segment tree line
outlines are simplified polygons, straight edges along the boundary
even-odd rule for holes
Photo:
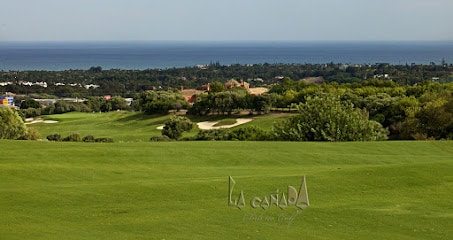
[[[294,81],[290,79],[285,79],[282,84],[275,85],[267,94],[255,96],[240,88],[211,91],[198,95],[188,113],[197,115],[220,114],[235,114],[245,110],[252,114],[260,114],[275,110],[297,112],[294,116],[285,121],[275,125],[269,134],[258,129],[248,129],[246,133],[253,133],[253,139],[304,141],[358,141],[383,140],[387,139],[398,140],[453,139],[453,83],[444,84],[425,82],[416,86],[399,86],[392,81],[384,80],[373,80],[350,84],[327,83],[323,84],[308,84],[302,81]],[[244,139],[244,132],[238,137],[234,131],[224,130],[202,132],[197,140],[218,139],[230,140],[235,139]]]
[[[271,136],[260,133],[260,139],[294,140],[323,140],[328,141],[400,139],[453,139],[453,83],[451,79],[452,65],[420,65],[393,66],[386,64],[350,66],[344,68],[337,64],[318,65],[314,64],[296,65],[263,65],[244,66],[240,65],[224,66],[216,64],[205,69],[193,68],[136,71],[91,69],[87,71],[77,70],[58,72],[38,72],[43,76],[55,74],[82,74],[106,83],[111,86],[133,80],[145,73],[168,73],[169,84],[174,76],[187,82],[186,74],[204,71],[208,73],[216,72],[217,76],[231,76],[233,69],[237,71],[234,76],[247,77],[244,71],[252,69],[255,73],[262,69],[287,71],[292,70],[296,72],[317,69],[323,73],[324,83],[310,83],[300,79],[298,74],[294,80],[288,77],[278,80],[274,77],[264,80],[271,87],[267,94],[253,95],[243,88],[224,89],[222,81],[211,82],[211,90],[198,95],[191,106],[173,84],[166,88],[157,88],[153,86],[152,90],[143,89],[139,90],[121,86],[135,96],[132,105],[128,105],[122,96],[116,95],[110,99],[91,95],[84,103],[73,103],[58,101],[44,108],[31,99],[22,99],[20,115],[24,118],[48,114],[63,113],[73,111],[90,112],[124,110],[140,111],[147,114],[166,113],[170,110],[188,109],[188,114],[198,115],[242,113],[246,111],[250,114],[263,114],[273,111],[297,112],[296,116],[284,123],[274,126]],[[370,73],[383,75],[388,72],[398,80],[371,78],[365,80],[352,77]],[[32,72],[0,72],[2,77],[17,74],[23,74],[33,76]],[[110,82],[103,77],[114,73],[119,75]],[[230,134],[218,134],[227,138],[237,138]],[[348,81],[340,81],[339,76],[347,76]],[[204,132],[199,139],[210,138]],[[247,131],[257,133],[257,129]],[[318,75],[311,71],[310,76]],[[281,72],[272,72],[271,76]]]
[[[132,97],[135,93],[144,91],[176,88],[178,89],[182,86],[186,88],[195,88],[213,81],[224,82],[232,78],[241,79],[250,83],[252,87],[257,86],[268,86],[274,84],[281,83],[284,77],[297,80],[309,77],[322,77],[326,82],[349,83],[359,83],[365,80],[377,78],[390,78],[398,85],[410,85],[419,84],[427,80],[442,83],[453,82],[453,65],[444,62],[439,65],[434,64],[424,65],[409,64],[401,65],[392,65],[384,63],[359,65],[353,64],[328,63],[324,64],[266,64],[243,65],[237,64],[226,66],[218,64],[210,64],[205,68],[193,67],[162,69],[132,70],[122,70],[116,69],[104,70],[100,67],[93,67],[87,70],[45,71],[0,71],[0,82],[12,84],[0,85],[0,92],[12,92],[18,94],[30,94],[49,95],[59,97],[73,97],[86,98],[91,96],[114,95],[125,97]],[[21,82],[46,82],[48,87],[20,85]],[[97,86],[88,87],[92,84]]]
[[[312,119],[319,119],[318,124],[331,128],[329,131],[342,131],[327,120],[321,122],[321,112],[328,114],[327,116],[343,116],[343,123],[361,122],[360,115],[364,116],[374,124],[367,127],[377,129],[380,135],[385,135],[391,140],[416,139],[453,139],[453,83],[443,84],[426,81],[415,86],[400,86],[389,80],[369,80],[358,83],[341,84],[335,83],[314,84],[301,81],[294,81],[286,77],[281,84],[274,85],[267,94],[253,95],[243,88],[235,88],[229,89],[219,88],[199,94],[191,106],[179,91],[173,90],[148,91],[136,94],[131,106],[127,105],[124,99],[118,96],[107,99],[100,97],[92,97],[82,103],[71,103],[59,101],[44,108],[37,108],[37,103],[30,99],[23,102],[20,112],[24,118],[38,116],[42,114],[56,114],[74,111],[89,112],[103,112],[119,110],[130,110],[139,111],[148,114],[165,114],[172,110],[178,111],[184,109],[188,109],[188,114],[197,115],[228,115],[247,112],[251,114],[265,114],[271,111],[283,111],[303,113],[303,117],[293,123],[293,127],[300,127]],[[288,130],[279,126],[274,127],[281,130],[279,135],[292,140],[344,140],[352,138],[324,137],[320,133],[306,132],[302,137],[300,132],[293,136]],[[345,108],[346,113],[331,112],[332,109]],[[304,104],[315,99],[315,103],[310,103],[313,108],[308,108]],[[376,140],[384,138],[375,136]],[[384,129],[379,129],[378,124]]]

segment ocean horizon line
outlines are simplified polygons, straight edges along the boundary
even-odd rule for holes
[[[444,62],[453,63],[453,41],[413,41],[409,42],[369,41],[342,41],[338,42],[300,41],[271,42],[267,41],[256,42],[250,41],[220,41],[126,41],[102,42],[98,41],[70,42],[0,42],[0,70],[51,70],[88,69],[93,66],[100,66],[104,69],[161,69],[187,67],[217,63],[224,65],[241,64],[316,64],[323,63],[364,64],[387,63],[395,65],[408,64],[427,64]]]
[[[76,43],[218,43],[222,44],[227,43],[298,43],[300,44],[307,43],[371,43],[395,44],[396,43],[453,43],[453,39],[449,40],[0,40],[0,44],[29,43],[67,43],[71,44]]]

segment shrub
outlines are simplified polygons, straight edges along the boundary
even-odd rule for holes
[[[107,137],[100,137],[102,138],[96,138],[95,141],[96,142],[113,143],[115,141],[111,138]]]
[[[20,111],[24,114],[26,118],[30,118],[40,116],[41,114],[41,108],[29,108],[27,109],[21,109]]]
[[[41,107],[40,103],[33,99],[27,99],[22,102],[21,101],[20,108],[21,109],[26,109],[33,108],[37,109],[41,108]]]
[[[174,139],[179,139],[184,131],[189,131],[193,128],[194,124],[194,123],[191,122],[191,120],[185,117],[181,116],[173,116],[167,121],[166,122],[162,131],[162,135],[168,136],[169,138]]]
[[[165,135],[160,135],[162,136],[154,136],[150,138],[150,141],[153,142],[168,142],[173,140],[169,138],[169,137]]]
[[[83,137],[82,141],[85,142],[95,142],[95,137],[91,135],[86,135],[88,136]]]
[[[18,112],[8,107],[0,107],[0,139],[17,139],[25,135],[26,133],[26,126]]]
[[[62,141],[69,142],[79,142],[81,141],[81,137],[80,134],[74,133],[76,134],[71,134],[68,136],[62,139]]]
[[[59,134],[51,134],[53,135],[49,135],[45,138],[47,138],[47,140],[52,141],[61,141],[61,135]]]
[[[20,138],[20,140],[36,140],[41,139],[41,135],[40,134],[36,129],[32,128],[27,128],[26,131],[25,135]]]
[[[326,95],[319,97],[308,97],[306,103],[302,103],[297,106],[299,114],[283,122],[274,125],[274,133],[277,138],[281,140],[298,141],[364,141],[383,140],[387,139],[388,130],[384,129],[381,124],[374,121],[370,121],[367,111],[354,108],[352,104],[348,102],[341,102],[338,97],[331,95]]]
[[[256,126],[252,125],[252,126],[243,127],[241,128],[235,129],[231,131],[231,138],[236,140],[247,141],[261,141],[268,140],[272,139],[270,133]]]
[[[227,129],[214,129],[210,130],[200,130],[194,138],[194,140],[230,140],[232,139],[230,131]]]

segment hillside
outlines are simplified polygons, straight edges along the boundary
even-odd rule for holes
[[[311,143],[261,142],[212,142],[130,143],[77,143],[1,140],[3,158],[0,163],[0,235],[2,239],[277,239],[451,239],[452,201],[453,144],[449,141],[398,142]],[[265,210],[251,208],[250,201],[255,195],[262,199],[276,192],[287,194],[287,186],[299,187],[303,175],[306,176],[310,206],[302,211],[293,206],[282,209],[272,206]],[[228,205],[228,176],[233,176],[236,183],[232,195],[235,200],[243,189],[246,205],[242,210]]]
[[[79,133],[82,137],[88,135],[93,135],[96,137],[110,137],[119,142],[132,142],[149,141],[151,136],[161,135],[161,131],[157,128],[163,125],[166,120],[171,117],[168,115],[147,115],[140,113],[136,113],[124,111],[119,112],[99,113],[75,113],[57,114],[46,116],[42,116],[41,118],[51,122],[47,123],[41,121],[27,125],[38,130],[44,139],[46,136],[57,133],[66,136],[73,133]],[[287,116],[287,114],[271,114],[267,115],[257,115],[252,117],[253,121],[242,126],[255,125],[267,129],[271,128],[274,122]],[[217,116],[216,115],[203,117],[191,116],[193,122],[218,121],[223,119],[232,118],[245,117],[252,118],[248,115],[240,116]],[[185,135],[194,135],[200,129],[196,128]]]

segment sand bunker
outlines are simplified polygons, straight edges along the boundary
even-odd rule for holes
[[[254,119],[243,118],[240,118],[236,119],[236,124],[217,126],[213,126],[215,125],[219,122],[218,121],[210,122],[209,121],[201,122],[197,123],[199,129],[203,130],[207,130],[225,128],[230,128],[243,124],[247,123],[253,120]],[[164,125],[157,127],[158,130],[162,130],[164,126]]]
[[[239,118],[235,120],[237,121],[235,124],[218,126],[213,126],[218,123],[218,121],[214,122],[209,122],[209,121],[197,123],[198,127],[203,130],[217,129],[226,128],[230,128],[243,124],[247,123],[253,120],[254,119],[244,118]]]
[[[29,124],[42,123],[46,123],[50,124],[54,123],[58,123],[58,121],[52,120],[35,119],[33,118],[28,118],[27,117],[26,122],[25,124]]]

